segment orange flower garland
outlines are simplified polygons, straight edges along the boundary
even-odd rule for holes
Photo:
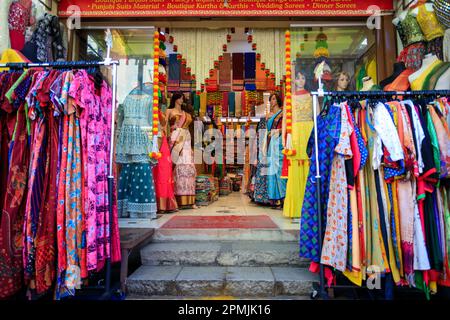
[[[286,80],[285,93],[286,123],[286,130],[287,136],[285,149],[283,150],[283,154],[289,156],[295,156],[296,152],[292,145],[292,90],[292,76],[291,53],[291,43],[290,32],[288,29],[285,34],[285,47],[286,53],[285,52],[286,65]]]
[[[153,146],[151,154],[150,152],[150,157],[157,160],[161,158],[162,156],[161,152],[159,152],[158,144],[159,124],[159,63],[160,41],[159,32],[155,30],[154,37],[154,65],[153,88],[153,119],[152,124],[153,142]]]

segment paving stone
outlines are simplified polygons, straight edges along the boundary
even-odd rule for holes
[[[127,290],[130,294],[151,295],[176,295],[177,293],[175,283],[175,279],[183,267],[177,266],[167,266],[163,267],[153,266],[142,266],[127,279]]]
[[[313,283],[318,281],[318,277],[310,272],[306,269],[299,268],[279,267],[272,267],[272,271],[274,275],[276,284],[275,286],[276,290],[275,295],[307,295],[311,293],[313,288]]]
[[[275,281],[271,270],[267,267],[228,267],[227,272],[226,279],[225,294],[233,296],[274,296],[274,287]]]
[[[154,243],[149,245],[141,251],[141,259],[143,265],[211,265],[215,263],[221,247],[221,244],[216,242],[190,242],[176,242]]]
[[[223,291],[225,283],[226,269],[225,267],[219,267],[183,267],[176,280],[176,284],[179,296],[208,296],[212,295],[214,296],[221,295]]]

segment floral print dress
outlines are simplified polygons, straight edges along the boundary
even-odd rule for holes
[[[348,244],[348,228],[347,224],[348,220],[348,188],[345,165],[345,160],[350,159],[353,155],[350,142],[350,137],[353,131],[348,118],[345,105],[341,105],[341,129],[339,141],[334,151],[335,153],[332,164],[331,171],[329,195],[327,209],[327,223],[321,257],[321,263],[328,265],[342,272],[345,272],[346,267]]]

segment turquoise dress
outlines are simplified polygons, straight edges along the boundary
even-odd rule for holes
[[[267,178],[268,190],[268,198],[273,201],[283,200],[286,195],[286,191],[287,179],[281,179],[282,171],[283,156],[282,152],[283,148],[281,131],[282,127],[282,111],[280,110],[269,119],[267,123],[267,134],[268,156],[267,154],[268,162],[268,174]]]
[[[152,143],[148,135],[151,129],[150,121],[151,115],[152,96],[143,92],[141,93],[128,95],[119,109],[118,138],[118,143],[116,147],[116,162],[122,164],[118,185],[118,210],[120,218],[156,218],[157,208],[155,186],[152,169],[157,163],[151,159],[149,155],[152,149]]]

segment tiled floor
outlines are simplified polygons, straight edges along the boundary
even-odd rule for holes
[[[180,210],[176,213],[164,214],[160,216],[157,220],[143,219],[119,219],[119,226],[122,227],[147,228],[153,228],[158,229],[166,222],[173,217],[177,215],[181,215],[186,216],[191,215],[195,216],[199,215],[203,216],[216,215],[268,215],[277,225],[282,230],[299,230],[299,220],[291,219],[283,217],[282,210],[272,209],[271,208],[257,205],[251,202],[247,196],[239,192],[234,192],[230,194],[231,195],[219,197],[219,200],[214,202],[208,206],[200,207],[196,209]]]

